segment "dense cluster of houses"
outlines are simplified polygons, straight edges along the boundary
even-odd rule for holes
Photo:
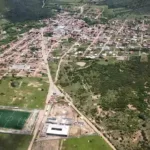
[[[68,40],[69,44],[69,38],[73,39],[74,41],[78,41],[78,43],[73,49],[71,55],[76,57],[80,56],[84,53],[83,49],[81,52],[78,48],[83,45],[87,44],[87,49],[86,46],[84,50],[88,52],[83,56],[87,58],[93,58],[91,59],[99,58],[100,56],[104,57],[108,56],[119,57],[120,56],[119,51],[132,51],[137,50],[142,51],[144,48],[144,52],[149,52],[150,48],[150,23],[146,20],[138,21],[140,20],[129,20],[125,21],[119,20],[113,20],[106,24],[96,24],[91,26],[87,24],[84,20],[78,18],[76,14],[71,16],[67,11],[63,13],[59,14],[53,19],[49,18],[40,21],[46,24],[46,27],[44,27],[45,42],[47,51],[52,52],[59,46],[63,47],[62,39]],[[43,62],[41,48],[41,36],[40,29],[33,29],[28,32],[22,35],[17,41],[13,42],[8,45],[2,45],[0,48],[5,50],[0,55],[0,77],[13,72],[15,74],[19,76],[41,76],[45,74],[46,70]],[[49,59],[54,58],[60,58],[55,56],[49,55]],[[68,49],[63,48],[63,52]]]

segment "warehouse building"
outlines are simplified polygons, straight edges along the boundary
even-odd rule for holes
[[[67,137],[69,133],[69,126],[64,125],[50,124],[49,125],[46,133],[48,134],[46,135],[60,136]]]
[[[47,123],[55,124],[66,125],[72,125],[73,123],[73,119],[69,118],[59,118],[49,117],[51,118],[47,118]]]

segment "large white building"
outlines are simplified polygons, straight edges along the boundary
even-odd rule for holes
[[[30,70],[30,65],[22,64],[15,64],[9,67],[10,70],[26,70],[24,71]]]
[[[64,125],[50,124],[49,124],[48,128],[46,134],[47,132],[47,135],[61,136],[67,137],[69,133],[69,126]]]

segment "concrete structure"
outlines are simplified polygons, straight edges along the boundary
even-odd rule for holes
[[[72,125],[73,123],[73,119],[69,118],[60,118],[62,117],[58,118],[54,118],[50,117],[52,118],[47,118],[47,123],[55,124],[66,125]]]
[[[25,71],[30,70],[30,65],[22,64],[14,64],[16,65],[12,65],[12,66],[8,68],[11,70],[27,70]]]
[[[69,130],[69,126],[63,125],[49,124],[48,128],[46,134],[47,132],[47,135],[61,136],[66,137],[68,136]]]

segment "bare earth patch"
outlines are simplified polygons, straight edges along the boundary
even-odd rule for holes
[[[45,140],[47,141],[43,141],[35,142],[33,146],[33,150],[58,150],[59,148],[59,140]]]
[[[138,131],[133,134],[132,141],[134,143],[138,142],[142,137],[142,134],[140,130]]]
[[[137,108],[130,104],[127,105],[130,110],[137,110]]]
[[[84,62],[77,62],[76,64],[82,67],[86,65],[86,63]]]
[[[28,86],[37,87],[39,87],[43,85],[37,82],[31,82],[33,83],[29,83]]]

